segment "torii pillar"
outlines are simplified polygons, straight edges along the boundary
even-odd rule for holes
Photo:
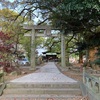
[[[31,62],[31,66],[30,70],[35,70],[36,69],[35,65],[36,67],[35,60],[36,54],[35,41],[35,30],[36,29],[32,28],[31,37],[31,56],[30,54]]]
[[[65,37],[63,33],[61,35],[61,65],[62,67],[66,67],[66,60],[65,47]]]

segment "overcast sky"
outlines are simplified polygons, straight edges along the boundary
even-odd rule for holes
[[[7,0],[11,2],[16,1],[14,0]]]

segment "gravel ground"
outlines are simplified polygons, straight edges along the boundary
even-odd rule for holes
[[[58,69],[64,74],[69,77],[74,79],[78,81],[82,81],[82,72],[80,68],[79,67],[74,67],[74,69],[76,68],[76,70],[71,69],[66,69],[61,67],[57,64]],[[36,72],[35,73],[39,72],[39,70],[37,70],[41,67],[39,65],[35,71],[30,70],[30,66],[24,66],[22,67],[21,68],[21,73],[23,74],[18,75],[15,73],[5,75],[5,80],[8,81],[21,77],[28,74]],[[42,64],[42,66],[43,66],[43,65]],[[77,69],[78,69],[78,70],[77,71]]]

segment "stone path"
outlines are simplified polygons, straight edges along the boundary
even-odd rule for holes
[[[67,83],[67,82],[72,83],[70,82],[74,83],[72,82],[78,82],[73,79],[68,77],[61,73],[55,65],[54,62],[48,62],[45,66],[41,67],[38,72],[27,75],[17,79],[10,81],[13,82],[25,82],[23,83],[27,82],[25,83],[30,82],[28,83],[33,82],[39,83],[38,82],[40,83],[41,82],[56,82],[54,83],[58,82],[62,82]]]

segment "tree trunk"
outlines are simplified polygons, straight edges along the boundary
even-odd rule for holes
[[[81,52],[79,52],[79,63],[83,63],[83,53]]]
[[[69,53],[66,52],[66,63],[68,66],[69,62]]]
[[[66,49],[66,65],[69,65],[69,53],[67,52],[69,52],[68,48],[68,44],[67,42]]]
[[[89,50],[89,59],[90,61],[94,61],[96,59],[96,55],[95,55],[97,51],[97,48],[93,48]]]
[[[85,62],[88,63],[89,57],[89,49],[87,49],[86,52],[86,58]]]

